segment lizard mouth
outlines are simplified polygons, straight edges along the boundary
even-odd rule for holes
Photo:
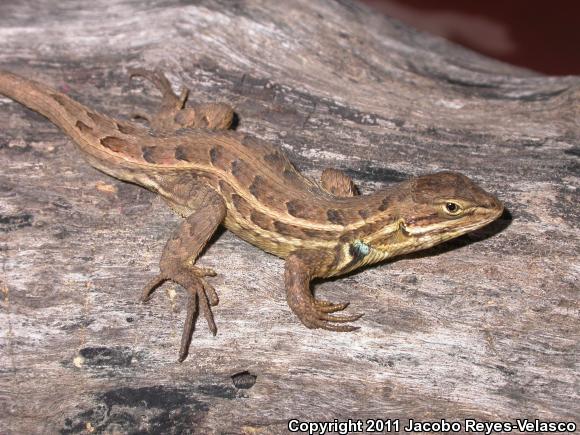
[[[503,206],[496,199],[490,207],[479,207],[474,209],[466,215],[466,219],[459,219],[455,220],[438,222],[423,226],[419,226],[408,225],[402,218],[399,222],[399,228],[401,233],[408,237],[414,237],[420,239],[424,238],[427,239],[445,241],[478,229],[487,225],[501,216],[503,212]]]
[[[499,218],[503,214],[504,210],[503,206],[497,199],[493,198],[493,202],[490,207],[480,208],[476,209],[475,214],[482,217],[482,218],[478,223],[480,227],[486,225]]]

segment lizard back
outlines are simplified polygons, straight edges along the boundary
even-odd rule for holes
[[[192,211],[188,204],[187,190],[179,187],[199,181],[206,183],[221,194],[227,206],[226,227],[242,238],[269,252],[284,257],[297,248],[335,248],[342,233],[366,226],[366,217],[373,216],[373,221],[380,225],[384,219],[392,220],[393,216],[382,216],[380,200],[371,195],[348,198],[338,198],[323,190],[318,184],[299,173],[281,150],[267,142],[240,132],[197,129],[185,129],[165,135],[127,121],[119,121],[94,111],[67,96],[49,87],[7,72],[0,72],[0,92],[42,114],[58,126],[73,139],[91,165],[113,177],[141,185],[160,194],[176,211],[185,216]]]

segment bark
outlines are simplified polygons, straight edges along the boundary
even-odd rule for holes
[[[158,197],[138,187],[111,179],[88,166],[69,140],[44,118],[5,98],[0,98],[0,304],[0,432],[5,433],[137,433],[284,433],[290,418],[314,421],[379,418],[460,421],[467,418],[489,421],[516,419],[579,420],[578,373],[579,330],[578,271],[580,88],[579,77],[547,77],[493,61],[346,1],[305,0],[274,2],[265,0],[180,2],[170,1],[96,0],[79,4],[51,0],[26,3],[12,0],[0,3],[0,67],[52,85],[93,108],[121,118],[138,109],[152,110],[159,100],[151,86],[129,82],[125,71],[131,67],[159,68],[167,73],[176,89],[188,85],[193,100],[233,103],[239,116],[238,128],[278,144],[303,171],[317,178],[326,166],[346,170],[364,193],[410,176],[446,169],[463,172],[500,197],[509,209],[501,220],[483,230],[435,248],[315,286],[319,298],[351,302],[350,312],[364,312],[358,332],[342,334],[304,328],[285,303],[282,262],[223,231],[198,262],[221,273],[212,280],[221,298],[214,312],[219,334],[213,338],[200,318],[187,361],[176,363],[186,299],[179,287],[166,284],[146,306],[137,302],[140,289],[157,271],[162,247],[179,221]]]

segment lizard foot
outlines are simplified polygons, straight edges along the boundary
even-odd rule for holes
[[[170,82],[162,73],[139,68],[129,70],[130,77],[142,77],[152,83],[162,93],[162,101],[158,112],[152,116],[139,112],[135,113],[132,117],[146,119],[153,129],[164,132],[173,132],[180,129],[187,128],[230,129],[234,120],[234,111],[229,105],[222,103],[206,103],[194,104],[190,107],[184,107],[190,93],[188,88],[182,88],[179,96],[173,92]]]
[[[349,315],[341,316],[331,315],[331,313],[343,310],[349,305],[349,302],[336,304],[325,300],[319,300],[311,297],[307,300],[303,300],[298,306],[294,305],[292,308],[303,324],[312,329],[318,328],[332,331],[345,332],[350,332],[359,329],[359,327],[342,324],[356,321],[364,315],[362,314]]]
[[[179,356],[178,361],[181,362],[187,357],[190,343],[196,319],[201,310],[207,322],[211,333],[215,336],[217,331],[211,307],[217,305],[219,301],[217,294],[213,286],[206,281],[205,277],[210,276],[216,276],[216,272],[211,269],[194,266],[182,266],[171,271],[165,272],[163,271],[149,282],[142,291],[141,302],[147,302],[157,287],[166,281],[171,281],[180,285],[189,292],[190,296],[187,304],[187,313],[181,341]]]
[[[285,279],[286,295],[288,304],[291,309],[305,326],[312,329],[318,328],[333,331],[344,332],[355,331],[360,327],[344,324],[358,320],[363,314],[338,316],[331,314],[345,309],[350,303],[335,303],[325,300],[315,298],[310,289],[310,284],[312,273],[308,264],[312,262],[308,252],[303,251],[291,255],[286,259],[285,274]],[[324,253],[320,253],[315,251],[313,257],[317,260],[324,257]]]

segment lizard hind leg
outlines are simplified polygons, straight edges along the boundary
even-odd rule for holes
[[[310,281],[317,276],[316,269],[324,263],[324,253],[309,251],[300,251],[289,256],[286,261],[285,270],[285,284],[287,296],[287,301],[291,309],[305,326],[312,329],[319,328],[332,331],[347,332],[359,329],[359,327],[343,324],[358,320],[362,315],[337,316],[330,313],[343,310],[350,304],[344,303],[336,304],[328,301],[315,299],[310,289]],[[315,264],[316,260],[323,260],[321,263]]]
[[[204,315],[211,333],[215,335],[217,331],[211,307],[218,304],[218,297],[214,288],[207,282],[206,277],[217,275],[212,269],[199,267],[194,264],[196,259],[207,242],[225,217],[226,207],[220,195],[208,188],[200,196],[196,210],[189,215],[166,243],[160,261],[160,273],[150,281],[143,289],[141,299],[144,302],[148,301],[153,292],[165,281],[172,281],[183,287],[189,294],[189,299],[187,305],[187,313],[183,332],[178,360],[181,362],[187,357],[191,339],[197,317],[200,312]]]
[[[170,133],[183,128],[205,128],[218,130],[229,129],[234,121],[234,111],[229,105],[222,103],[204,103],[194,104],[190,107],[185,107],[190,89],[183,87],[178,97],[173,91],[170,83],[163,73],[138,68],[129,70],[130,77],[142,77],[151,82],[162,93],[162,99],[159,110],[152,116],[139,112],[135,113],[133,117],[146,119],[154,130],[161,132]]]

